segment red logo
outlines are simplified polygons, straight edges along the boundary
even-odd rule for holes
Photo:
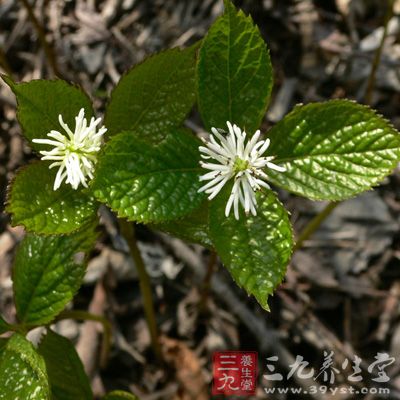
[[[238,395],[243,396],[250,395],[254,395],[256,390],[257,366],[257,352],[226,351],[224,352],[215,352],[213,356],[213,380],[212,395]]]

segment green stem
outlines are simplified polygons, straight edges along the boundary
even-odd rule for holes
[[[56,319],[56,321],[67,319],[82,320],[86,320],[98,322],[102,324],[103,328],[103,335],[101,351],[100,358],[100,364],[102,368],[106,365],[111,344],[112,331],[111,324],[106,318],[100,315],[95,315],[83,310],[64,310]]]
[[[384,29],[380,44],[375,53],[367,86],[365,97],[365,101],[368,105],[372,103],[372,97],[376,79],[376,75],[379,65],[381,61],[382,53],[384,45],[388,32],[388,24],[393,15],[393,10],[394,0],[387,0],[387,10],[385,16],[384,25]]]
[[[144,311],[146,320],[150,334],[153,351],[157,359],[161,363],[162,361],[162,354],[159,337],[159,333],[156,321],[152,293],[150,278],[146,270],[144,262],[137,244],[135,232],[133,224],[121,219],[120,224],[121,231],[127,242],[138,273],[141,293],[143,301]]]
[[[309,222],[305,228],[301,233],[294,247],[294,251],[299,250],[302,246],[305,241],[318,229],[321,224],[331,213],[340,202],[329,202],[326,207]]]
[[[29,328],[22,324],[8,324],[7,329],[8,327],[9,331],[15,332],[20,334],[24,336],[29,332],[30,328]]]
[[[56,57],[53,49],[47,41],[46,39],[45,32],[42,26],[36,17],[34,13],[33,9],[28,0],[20,0],[25,8],[37,34],[39,40],[41,44],[46,55],[47,60],[54,75],[62,79],[62,74],[61,74],[58,66]]]

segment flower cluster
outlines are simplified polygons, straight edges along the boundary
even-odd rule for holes
[[[97,127],[101,121],[101,118],[96,119],[92,117],[89,124],[84,116],[84,109],[82,108],[75,119],[76,123],[74,133],[63,120],[62,115],[59,115],[59,122],[66,134],[53,130],[46,135],[52,139],[33,139],[33,142],[53,146],[53,149],[46,151],[40,151],[43,160],[51,160],[55,161],[50,165],[50,168],[59,167],[54,183],[53,189],[57,190],[63,181],[70,185],[76,190],[80,184],[87,188],[87,179],[93,179],[94,168],[97,160],[97,156],[102,144],[102,137],[107,130],[104,126],[97,130]]]
[[[211,159],[215,162],[200,162],[201,166],[210,171],[200,177],[200,181],[210,181],[199,189],[199,192],[204,192],[209,194],[208,200],[213,199],[221,190],[228,181],[234,178],[233,186],[225,210],[225,215],[228,217],[233,206],[235,218],[239,220],[239,202],[243,207],[247,215],[250,211],[255,216],[257,205],[255,191],[259,190],[263,187],[269,189],[269,185],[265,182],[267,175],[262,169],[266,167],[281,172],[287,171],[286,169],[271,162],[275,158],[272,156],[263,157],[270,144],[269,139],[259,141],[260,135],[260,130],[256,131],[250,140],[246,141],[246,132],[242,131],[238,126],[231,124],[228,120],[227,124],[229,132],[224,136],[225,132],[212,127],[212,133],[208,142],[204,141],[206,147],[200,146],[201,157],[207,160]]]

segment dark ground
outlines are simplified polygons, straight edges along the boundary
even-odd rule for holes
[[[362,359],[363,381],[350,383],[358,389],[376,386],[367,368],[378,352],[386,352],[397,360],[385,369],[391,380],[383,385],[391,390],[390,398],[400,399],[400,218],[400,175],[398,169],[377,189],[339,205],[320,230],[294,256],[285,280],[270,302],[271,313],[266,313],[234,283],[221,265],[215,273],[207,311],[200,314],[198,305],[209,254],[204,250],[141,227],[138,233],[142,252],[152,277],[159,325],[164,335],[163,346],[168,367],[158,368],[149,348],[149,338],[143,316],[137,277],[126,252],[126,246],[116,230],[113,216],[105,209],[101,214],[103,233],[92,255],[84,285],[75,299],[73,307],[105,314],[113,324],[113,345],[107,367],[100,369],[98,358],[100,331],[96,325],[67,321],[58,324],[55,329],[75,342],[97,395],[116,388],[132,391],[143,399],[210,399],[211,363],[213,350],[258,350],[260,378],[257,398],[284,399],[298,398],[381,399],[377,394],[338,394],[326,397],[322,393],[302,395],[264,394],[263,388],[272,384],[261,377],[267,373],[266,357],[279,356],[275,368],[286,376],[296,356],[301,355],[318,373],[324,360],[324,352],[334,352],[334,362],[339,372],[332,387],[347,388],[355,354]],[[244,0],[234,2],[253,16],[270,47],[275,73],[275,88],[270,108],[265,119],[265,130],[277,121],[296,104],[345,97],[364,101],[371,63],[382,33],[386,2],[377,0],[296,0]],[[106,97],[125,70],[151,53],[170,47],[190,44],[202,37],[212,22],[222,12],[222,1],[145,0],[36,0],[34,9],[53,49],[59,70],[64,78],[81,84],[93,98],[99,115],[103,112]],[[52,71],[22,2],[15,0],[0,0],[0,72],[6,72],[18,81],[52,77]],[[373,106],[400,129],[400,2],[396,1],[372,99]],[[0,84],[0,197],[3,205],[7,183],[17,168],[34,157],[20,135],[20,128],[15,119],[15,99],[5,84]],[[15,318],[10,274],[15,246],[24,234],[21,228],[10,228],[8,215],[0,216],[0,311],[10,322]],[[292,213],[292,221],[298,233],[323,205],[280,192],[281,197]],[[280,386],[303,387],[325,384],[321,374],[317,381],[292,378]],[[198,116],[193,114],[188,123],[192,129],[202,130]]]

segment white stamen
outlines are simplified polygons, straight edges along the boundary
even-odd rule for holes
[[[266,167],[279,172],[285,172],[287,168],[272,163],[274,156],[263,156],[270,144],[270,139],[258,141],[261,134],[258,129],[250,140],[246,141],[246,133],[237,126],[227,121],[228,133],[217,128],[211,128],[212,133],[208,142],[203,140],[205,146],[200,146],[199,150],[203,159],[211,160],[215,162],[200,162],[200,166],[209,171],[200,177],[200,181],[209,181],[198,190],[209,195],[208,199],[212,200],[230,179],[235,178],[232,190],[225,208],[225,214],[228,218],[233,206],[234,217],[239,220],[239,203],[243,207],[246,214],[256,215],[256,200],[255,191],[265,188],[271,189],[265,180],[269,177],[262,169]],[[221,135],[225,132],[226,136]]]
[[[46,151],[40,151],[42,160],[51,160],[56,161],[48,168],[59,167],[55,179],[53,189],[57,190],[61,185],[64,180],[76,190],[81,183],[83,187],[88,187],[88,178],[92,179],[98,153],[102,144],[102,137],[107,130],[104,126],[99,129],[97,127],[102,119],[96,119],[92,117],[88,125],[87,119],[84,116],[84,109],[82,108],[75,120],[75,129],[73,133],[64,121],[61,113],[58,118],[60,124],[66,133],[64,134],[55,130],[50,131],[47,136],[55,140],[45,139],[33,139],[33,142],[46,145],[53,146],[53,149]]]

